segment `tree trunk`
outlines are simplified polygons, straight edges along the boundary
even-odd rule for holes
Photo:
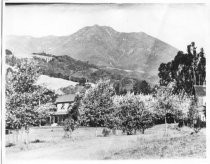
[[[96,126],[95,136],[97,137],[97,128]]]
[[[165,133],[167,136],[167,123],[166,114],[165,117]]]
[[[19,129],[16,129],[16,136],[15,143],[18,144],[19,134]]]
[[[176,118],[174,116],[174,125],[176,122]]]

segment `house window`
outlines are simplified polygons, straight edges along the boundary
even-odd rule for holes
[[[61,109],[62,111],[64,108],[65,104],[62,104]]]
[[[68,108],[66,109],[71,109],[72,105],[70,102],[68,105]]]

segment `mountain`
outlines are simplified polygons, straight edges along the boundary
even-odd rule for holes
[[[94,64],[101,67],[106,70],[123,71],[127,72],[130,76],[134,76],[139,78],[157,82],[158,78],[157,76],[158,72],[158,68],[161,63],[170,61],[177,53],[177,49],[166,43],[143,32],[135,32],[130,33],[118,32],[111,27],[94,25],[95,26],[91,26],[85,27],[73,34],[68,36],[51,36],[36,38],[28,36],[8,36],[6,39],[6,48],[12,51],[16,55],[22,54],[22,55],[35,53],[44,52],[58,56],[67,55],[75,59],[83,61],[87,61],[91,64]]]

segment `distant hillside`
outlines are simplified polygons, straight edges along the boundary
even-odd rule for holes
[[[64,94],[75,93],[86,87],[90,84],[91,86],[100,79],[110,79],[114,86],[117,94],[124,94],[128,91],[133,91],[134,84],[141,83],[142,80],[136,79],[134,74],[133,76],[130,70],[126,70],[115,68],[108,68],[107,70],[98,67],[92,64],[88,64],[88,62],[83,62],[72,58],[68,56],[55,56],[50,54],[40,53],[34,53],[32,58],[28,59],[15,57],[11,51],[7,50],[6,52],[11,52],[6,54],[6,59],[7,73],[12,72],[18,64],[26,60],[33,61],[33,64],[36,64],[36,67],[39,67],[39,73],[41,74],[38,79],[36,84],[47,88],[54,91],[60,95]],[[150,86],[153,87],[153,85]]]
[[[71,81],[59,78],[50,77],[45,75],[40,75],[42,76],[39,76],[37,80],[36,85],[42,86],[47,88],[47,89],[55,91],[55,93],[63,95],[61,94],[65,94],[60,90],[63,88],[71,86],[73,88],[75,88],[78,83]]]
[[[119,80],[126,76],[127,76],[126,73],[121,72],[117,71],[117,72],[105,70],[101,68],[100,68],[93,64],[89,64],[88,62],[84,62],[77,60],[65,55],[66,56],[55,56],[51,55],[52,59],[48,61],[41,57],[38,57],[37,54],[33,57],[35,58],[33,59],[37,61],[37,65],[40,69],[42,74],[51,76],[52,77],[62,78],[67,80],[71,79],[70,80],[83,83],[87,81],[94,82],[95,82],[102,78],[106,78],[115,80]]]
[[[87,61],[91,64],[94,64],[108,70],[125,70],[130,76],[134,76],[141,79],[144,78],[152,82],[157,82],[158,78],[158,68],[161,63],[170,61],[176,54],[178,50],[166,43],[158,39],[146,34],[142,32],[136,33],[124,33],[118,32],[110,27],[96,25],[83,28],[71,35],[67,36],[52,36],[37,38],[26,36],[10,36],[6,38],[6,48],[10,49],[14,54],[30,54],[35,53],[44,52],[58,56],[67,55],[75,59],[83,61]]]

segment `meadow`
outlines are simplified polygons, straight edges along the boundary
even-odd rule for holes
[[[144,134],[138,133],[135,135],[127,135],[123,134],[119,131],[117,135],[112,134],[106,137],[102,137],[102,128],[97,128],[97,135],[96,132],[96,128],[82,127],[73,132],[72,138],[64,138],[64,132],[62,127],[55,127],[52,129],[51,127],[33,128],[30,129],[29,137],[29,144],[24,144],[19,138],[19,142],[12,146],[8,147],[12,140],[15,141],[13,136],[15,134],[6,135],[6,160],[25,160],[46,159],[51,160],[88,159],[150,159],[173,158],[206,158],[206,133],[204,128],[196,134],[192,129],[186,127],[178,128],[176,124],[169,124],[167,134],[165,132],[165,125],[157,125],[146,130]]]

